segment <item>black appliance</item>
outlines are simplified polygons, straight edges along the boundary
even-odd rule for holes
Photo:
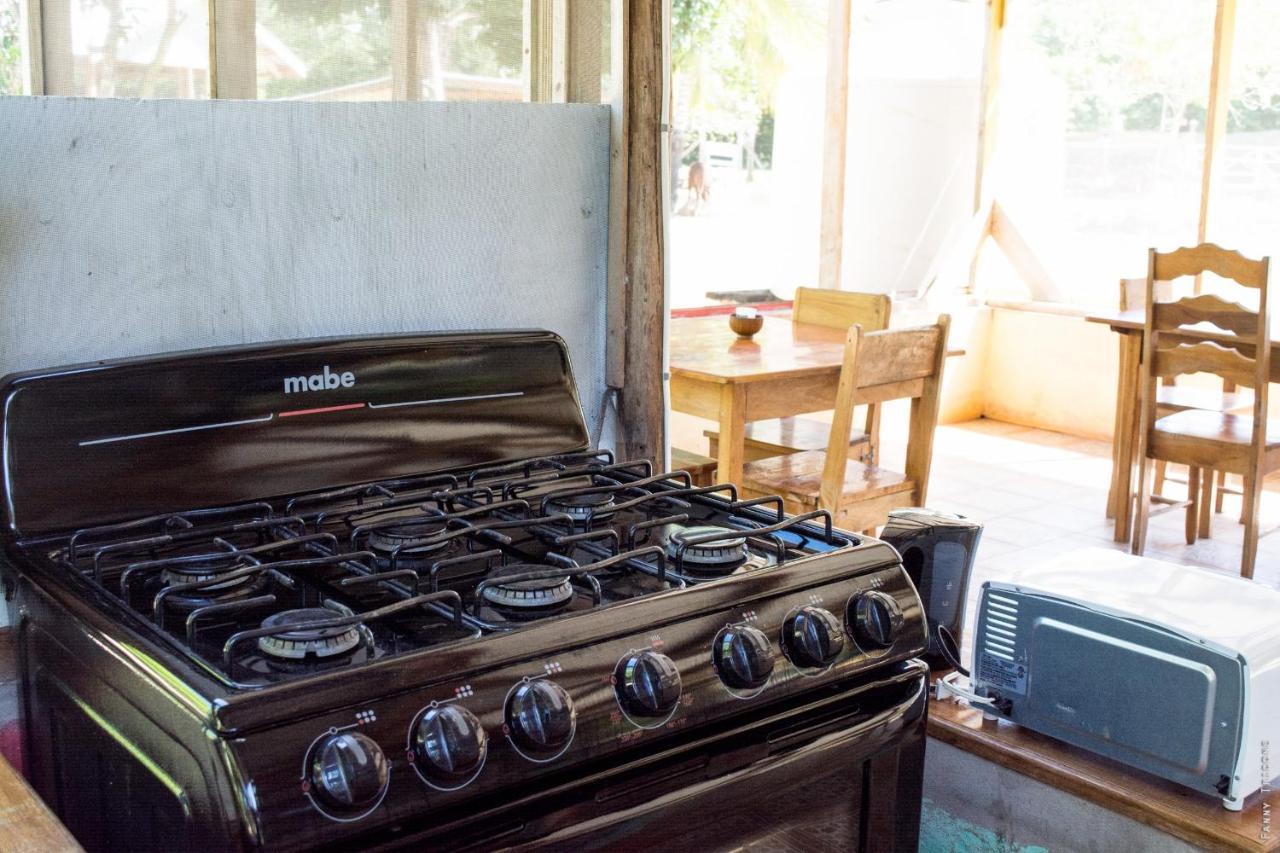
[[[950,668],[959,663],[959,643],[963,627],[967,590],[983,528],[981,524],[961,515],[920,508],[907,508],[891,511],[879,537],[898,551],[904,567],[917,589],[924,606],[928,623],[929,647],[926,659],[934,668]]]
[[[694,488],[686,472],[665,473],[591,449],[563,341],[548,332],[499,332],[306,341],[83,365],[11,376],[4,381],[4,572],[19,649],[26,766],[33,785],[89,850],[432,849],[726,849],[749,843],[803,847],[816,831],[844,849],[914,851],[918,832],[927,691],[924,612],[895,552],[884,543],[835,530],[826,512],[787,516],[778,497],[742,498],[731,484]]]

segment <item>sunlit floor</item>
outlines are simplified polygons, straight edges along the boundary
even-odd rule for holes
[[[971,589],[1007,568],[1042,561],[1086,546],[1127,549],[1127,544],[1113,541],[1114,524],[1104,516],[1111,467],[1109,443],[985,419],[938,427],[927,504],[932,508],[962,513],[982,522],[985,526]],[[1239,523],[1240,497],[1227,494],[1223,513],[1214,515],[1210,538],[1185,545],[1183,509],[1168,511],[1151,518],[1145,555],[1238,575],[1244,527]],[[1263,532],[1255,572],[1257,581],[1280,587],[1280,532],[1264,535],[1280,525],[1280,493],[1264,492],[1261,511]],[[892,469],[903,456],[904,427],[893,413],[887,412],[882,431],[882,460]],[[702,434],[673,417],[673,442],[679,446],[707,448],[694,443]],[[1185,496],[1185,485],[1169,482],[1164,493],[1172,498]]]
[[[998,574],[1003,568],[1053,557],[1087,545],[1127,549],[1127,544],[1113,542],[1113,522],[1105,518],[1106,493],[1111,469],[1110,444],[983,419],[939,428],[935,440],[935,455],[928,502],[933,507],[961,512],[984,522],[985,528],[979,551],[977,580]],[[1172,510],[1151,518],[1146,552],[1147,556],[1238,574],[1244,527],[1239,523],[1240,497],[1227,495],[1223,513],[1214,515],[1210,537],[1187,546],[1184,536],[1184,510]],[[1280,535],[1262,536],[1254,578],[1280,587]],[[1264,493],[1261,512],[1263,533],[1280,523],[1280,494]],[[1167,482],[1164,493],[1172,497],[1185,496],[1185,485]]]

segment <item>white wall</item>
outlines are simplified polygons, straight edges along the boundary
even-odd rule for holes
[[[583,105],[161,101],[0,97],[0,372],[190,348],[313,336],[447,329],[542,327],[561,333],[569,345],[584,407],[593,430],[603,389],[608,180],[608,107]]]

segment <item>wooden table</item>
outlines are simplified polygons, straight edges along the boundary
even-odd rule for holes
[[[738,338],[730,329],[726,315],[674,318],[668,324],[671,409],[719,422],[718,482],[741,483],[743,474],[745,427],[749,422],[829,410],[834,406],[846,335],[843,329],[793,323],[788,315],[765,314],[763,328],[751,339]],[[948,355],[963,354],[963,350],[949,349]]]
[[[1218,800],[1006,721],[984,722],[980,712],[952,701],[930,699],[927,735],[985,759],[1207,850],[1272,851],[1280,849],[1280,828],[1270,829],[1269,816],[1272,805],[1280,805],[1280,794],[1259,792],[1249,797],[1242,812],[1230,812]]]
[[[1115,517],[1114,540],[1120,542],[1129,541],[1134,509],[1134,483],[1140,402],[1145,314],[1143,309],[1124,312],[1116,311],[1093,314],[1086,317],[1086,321],[1108,326],[1119,335],[1120,344],[1115,423],[1113,437],[1113,468],[1107,508],[1108,517]],[[1280,320],[1272,324],[1272,360],[1270,370],[1271,382],[1280,382]],[[1215,332],[1197,330],[1196,340],[1213,340]],[[1250,355],[1249,349],[1240,349],[1243,354]]]

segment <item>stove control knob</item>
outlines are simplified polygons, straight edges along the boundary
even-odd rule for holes
[[[626,656],[619,663],[615,673],[615,682],[619,703],[626,712],[633,716],[647,718],[665,717],[675,708],[680,698],[682,687],[680,674],[674,662],[668,656],[652,651],[643,651]]]
[[[356,731],[328,735],[318,743],[312,751],[309,763],[310,785],[316,796],[325,805],[344,811],[356,811],[372,805],[385,794],[389,781],[389,765],[380,747],[369,737]]]
[[[455,705],[444,705],[428,709],[421,717],[413,734],[413,752],[416,765],[426,778],[444,785],[464,783],[479,769],[487,756],[488,738],[478,718],[466,708]]]
[[[771,641],[764,633],[754,627],[737,626],[723,628],[717,635],[713,643],[713,663],[723,683],[732,688],[749,690],[761,687],[768,681],[774,666],[774,653]]]
[[[506,724],[513,742],[521,750],[541,757],[560,752],[568,745],[574,734],[576,722],[576,712],[571,698],[564,688],[550,680],[538,679],[521,684],[511,695],[505,711]]]
[[[850,628],[855,638],[864,649],[879,649],[891,647],[903,622],[903,615],[900,607],[892,597],[882,592],[870,591],[855,596],[849,603],[846,616]]]
[[[798,609],[783,622],[781,639],[782,645],[790,660],[799,668],[824,668],[833,663],[843,650],[844,642],[842,627],[837,617],[825,609],[813,606],[806,606]]]

